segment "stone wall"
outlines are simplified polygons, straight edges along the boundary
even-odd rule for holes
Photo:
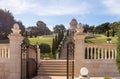
[[[84,67],[88,68],[89,72],[89,76],[92,77],[116,77],[120,76],[120,74],[118,72],[115,62],[115,60],[83,60],[79,63],[81,64],[80,67]]]
[[[83,33],[81,28],[79,28],[83,26],[78,26],[76,30],[76,32],[74,36],[75,44],[75,50],[74,55],[75,53],[74,57],[75,55],[75,77],[81,76],[80,75],[80,70],[82,67],[86,67],[89,71],[89,76],[92,77],[105,77],[107,76],[112,77],[116,77],[120,76],[120,73],[119,75],[115,60],[116,59],[116,55],[117,53],[116,48],[117,46],[113,44],[85,44],[84,42],[85,34]]]

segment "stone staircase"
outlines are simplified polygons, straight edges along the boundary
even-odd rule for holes
[[[61,57],[58,59],[62,60],[66,60],[67,58],[67,45],[70,41],[74,42],[73,37],[74,36],[71,36],[67,37],[67,38],[63,46],[59,57]],[[73,57],[72,55],[71,58]]]
[[[41,76],[66,76],[67,74],[67,61],[65,60],[41,60],[38,71],[38,75]],[[72,67],[72,65],[72,64],[68,66],[71,67]],[[73,63],[72,62],[71,60],[70,63]]]

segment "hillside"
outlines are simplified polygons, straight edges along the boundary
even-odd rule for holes
[[[107,39],[110,38],[111,38],[112,41],[111,42],[112,44],[116,44],[117,43],[117,39],[118,37],[117,36],[113,37],[107,37],[104,35],[98,35],[94,37],[86,37],[85,40],[86,43],[102,43],[107,44]]]

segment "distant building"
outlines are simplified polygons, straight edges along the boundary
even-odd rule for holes
[[[73,32],[74,32],[77,27],[78,22],[77,21],[74,17],[69,24],[70,24],[70,26],[69,30]]]

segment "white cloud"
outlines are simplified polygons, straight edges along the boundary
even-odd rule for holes
[[[75,0],[56,0],[56,1],[54,0],[47,0],[48,2],[42,2],[42,0],[0,0],[0,6],[2,9],[6,9],[10,10],[13,14],[16,14],[29,13],[29,12],[32,13],[39,15],[50,15],[48,16],[55,15],[73,15],[71,14],[75,15],[73,14],[83,15],[89,13],[90,9],[90,5],[86,2],[84,2],[81,0],[78,3],[78,0],[76,0],[77,2],[75,4],[71,2],[75,2]],[[52,1],[50,2],[48,1]]]
[[[108,13],[111,14],[120,15],[120,9],[119,11],[120,7],[120,0],[104,0],[102,1],[104,5],[105,6],[106,6],[108,10]]]

